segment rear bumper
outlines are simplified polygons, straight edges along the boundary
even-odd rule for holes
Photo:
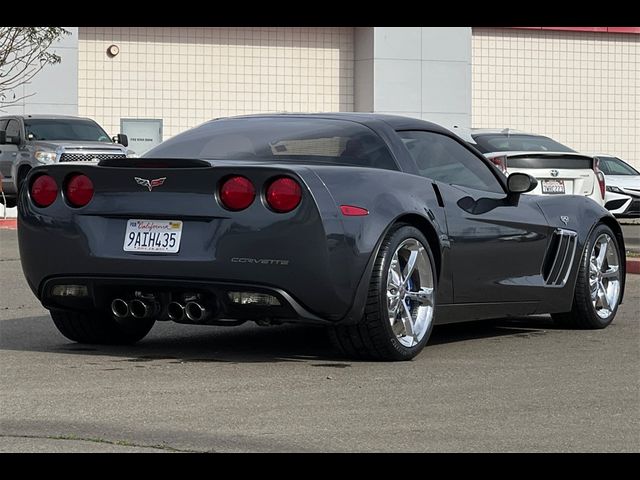
[[[333,323],[311,313],[288,293],[281,289],[257,284],[222,282],[205,282],[198,280],[163,278],[126,277],[68,276],[56,276],[43,281],[38,295],[44,307],[50,309],[91,310],[107,310],[113,298],[131,298],[134,292],[153,295],[161,301],[162,309],[158,318],[166,319],[165,309],[169,301],[182,294],[200,294],[215,304],[213,320],[261,320],[265,319],[289,322],[324,324]],[[256,292],[269,294],[277,298],[280,305],[268,306],[239,305],[231,301],[228,292]],[[52,293],[54,287],[60,285],[79,285],[87,287],[88,297],[59,297]]]

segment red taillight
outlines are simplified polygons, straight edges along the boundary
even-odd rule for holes
[[[36,178],[31,185],[30,193],[32,201],[39,207],[47,207],[55,201],[58,190],[57,184],[54,178],[48,175],[41,175]]]
[[[343,215],[346,216],[365,216],[369,214],[369,211],[363,208],[355,206],[347,205],[342,205],[340,208]]]
[[[91,200],[94,194],[94,187],[90,178],[82,174],[75,174],[66,182],[66,198],[71,205],[75,207],[81,207],[87,205]]]
[[[599,165],[600,161],[598,157],[594,157],[593,169],[596,175],[598,181],[601,194],[601,197],[604,199],[606,191],[606,183],[604,173],[599,169]]]
[[[291,211],[297,207],[301,200],[302,196],[302,191],[298,182],[288,177],[282,177],[273,181],[268,188],[266,194],[266,200],[270,208],[279,213],[285,213]]]
[[[220,188],[219,195],[220,200],[224,207],[230,210],[235,211],[243,210],[251,205],[255,197],[255,188],[252,182],[247,178],[240,176],[234,176],[224,181]]]
[[[507,172],[507,157],[505,156],[497,156],[495,157],[489,158],[490,161],[499,168],[502,172],[506,174]]]

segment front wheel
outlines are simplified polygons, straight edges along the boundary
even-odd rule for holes
[[[574,295],[572,308],[570,312],[551,315],[555,322],[563,327],[587,329],[602,329],[609,325],[613,320],[617,311],[622,292],[624,266],[621,262],[621,258],[617,242],[614,234],[608,226],[601,224],[595,228],[590,236],[581,259]]]
[[[335,326],[330,332],[334,342],[347,356],[382,360],[410,360],[422,350],[427,342],[433,327],[436,287],[436,272],[434,259],[428,242],[422,233],[414,227],[402,224],[393,228],[387,235],[377,256],[372,274],[364,317],[358,325]]]
[[[64,336],[73,341],[81,343],[94,344],[110,344],[114,345],[135,343],[145,337],[155,323],[155,319],[137,319],[131,318],[117,319],[106,313],[100,311],[80,312],[57,310],[52,310],[50,314],[55,325]]]

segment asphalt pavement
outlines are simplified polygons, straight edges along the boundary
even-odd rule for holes
[[[427,348],[413,362],[395,363],[360,362],[342,358],[333,350],[322,329],[296,326],[224,328],[157,323],[148,337],[133,347],[105,347],[74,344],[62,337],[28,288],[21,271],[14,230],[0,233],[0,452],[134,452],[393,451],[404,452],[459,451],[640,451],[640,275],[629,275],[625,301],[611,327],[598,331],[573,331],[556,328],[547,316],[501,320],[436,327]]]

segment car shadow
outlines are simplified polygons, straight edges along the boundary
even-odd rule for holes
[[[128,362],[148,362],[156,360],[165,360],[176,363],[219,362],[231,363],[292,362],[327,361],[339,363],[311,364],[317,366],[341,368],[349,365],[344,362],[353,360],[344,357],[333,347],[326,329],[317,326],[289,325],[262,327],[249,323],[234,328],[224,327],[176,325],[170,322],[158,322],[147,337],[135,345],[121,346],[90,345],[73,343],[65,338],[56,330],[48,316],[38,316],[0,321],[0,350],[7,350],[119,357]],[[527,336],[555,328],[549,316],[538,316],[441,325],[434,328],[428,345],[438,345],[507,336]]]

